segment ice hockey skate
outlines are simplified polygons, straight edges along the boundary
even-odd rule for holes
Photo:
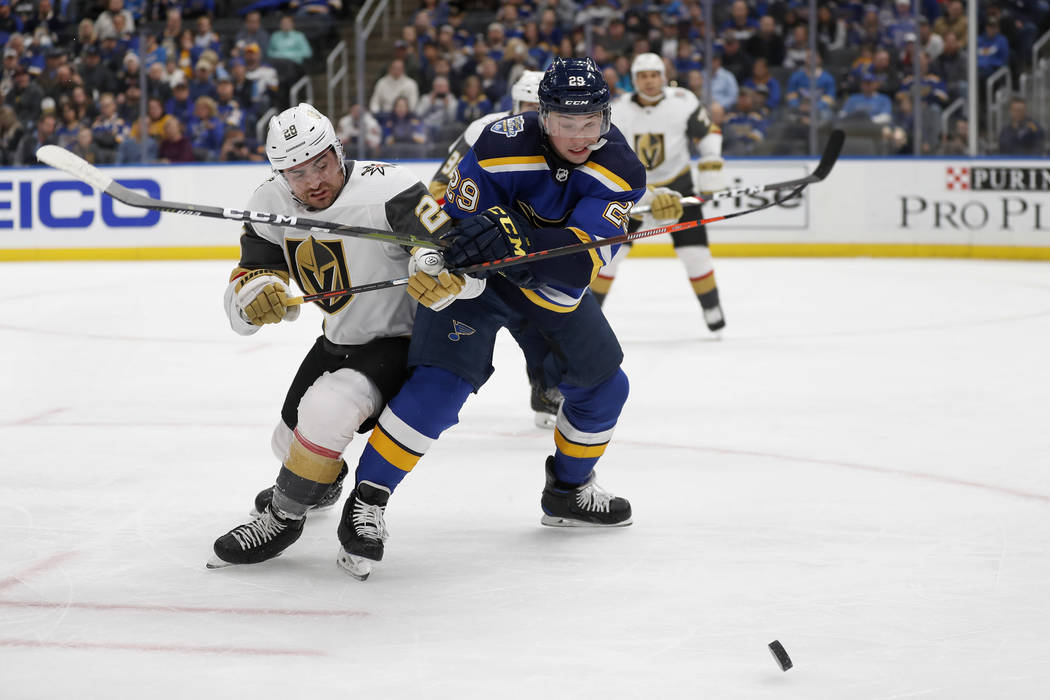
[[[321,498],[318,503],[308,507],[308,512],[316,512],[328,510],[338,503],[342,492],[342,483],[348,472],[348,468],[344,460],[338,476]],[[275,486],[271,486],[257,494],[250,514],[254,517],[258,516],[272,501]]]
[[[534,422],[537,428],[554,429],[558,412],[564,399],[558,387],[545,388],[535,381],[531,381],[531,407],[534,412]]]
[[[720,332],[726,326],[724,315],[720,304],[710,308],[703,308],[703,314],[704,320],[709,330],[716,333]]]
[[[267,505],[260,515],[248,523],[238,526],[216,540],[213,547],[215,556],[206,563],[207,568],[214,569],[234,565],[259,563],[276,557],[299,538],[303,530],[305,518],[296,519]]]
[[[632,514],[629,502],[625,498],[613,496],[596,484],[594,471],[585,483],[575,486],[559,483],[553,472],[554,457],[549,455],[546,464],[546,483],[541,496],[541,504],[544,514],[540,524],[559,527],[620,527],[632,524]]]
[[[389,489],[367,481],[361,481],[354,489],[345,503],[340,524],[338,528],[338,534],[342,547],[337,558],[337,563],[352,576],[362,581],[366,580],[370,574],[374,563],[382,560],[384,552],[384,543],[388,536],[384,520],[384,512],[390,496]]]

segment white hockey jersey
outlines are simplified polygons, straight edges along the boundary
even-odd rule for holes
[[[345,235],[337,232],[323,233],[256,222],[245,226],[240,267],[286,269],[305,295],[404,277],[410,256],[402,245]],[[319,212],[302,206],[292,196],[287,187],[274,176],[259,187],[250,199],[247,209],[310,218],[433,238],[444,232],[450,220],[416,177],[404,168],[389,163],[357,161],[346,163],[351,172],[346,185],[331,206]],[[410,335],[417,303],[400,286],[386,289],[314,301],[324,314],[324,335],[338,345],[359,345],[378,337]]]
[[[634,92],[617,97],[612,104],[612,121],[622,132],[647,171],[647,186],[665,186],[690,171],[690,140],[700,140],[701,180],[706,169],[721,167],[721,133],[719,127],[711,122],[707,112],[692,92],[683,88],[664,86],[662,98],[656,103],[648,104],[641,102]],[[708,190],[701,182],[700,188]]]
[[[473,146],[486,126],[500,119],[511,115],[509,110],[487,114],[470,123],[459,137],[449,146],[448,155],[431,180],[435,183],[445,186],[449,182],[452,174],[459,163],[466,154]],[[432,194],[437,188],[431,188]]]

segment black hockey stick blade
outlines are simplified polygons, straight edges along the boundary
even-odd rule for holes
[[[832,169],[840,154],[845,140],[845,133],[840,128],[832,131],[827,142],[823,153],[817,167],[810,177],[817,181],[821,181],[825,179]]]
[[[283,226],[321,233],[335,232],[351,236],[400,244],[436,248],[444,247],[448,244],[442,241],[382,230],[341,224],[301,217],[188,203],[174,202],[155,199],[134,191],[122,185],[96,167],[67,150],[56,145],[46,145],[39,148],[36,153],[38,160],[75,177],[129,206],[166,212]]]

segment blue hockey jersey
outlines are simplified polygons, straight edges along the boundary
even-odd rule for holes
[[[456,220],[476,215],[495,205],[511,208],[531,222],[536,229],[530,233],[531,250],[546,249],[625,234],[631,208],[645,192],[645,169],[615,125],[605,136],[606,143],[580,166],[561,159],[546,142],[536,111],[506,117],[487,126],[450,178],[444,209]],[[514,293],[535,305],[557,313],[566,313],[575,309],[590,282],[615,253],[618,246],[609,246],[572,255],[529,263],[531,273],[544,284],[536,289],[514,289]]]

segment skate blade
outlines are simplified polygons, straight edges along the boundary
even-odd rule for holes
[[[633,522],[633,517],[619,523],[607,524],[602,524],[583,521],[548,515],[544,515],[541,519],[541,524],[547,526],[555,527],[578,528],[610,528],[630,526]]]
[[[206,568],[211,570],[225,568],[230,566],[234,566],[235,564],[223,560],[216,556],[212,556],[206,563]]]
[[[341,550],[337,558],[338,565],[354,578],[361,581],[365,581],[371,573],[373,564],[372,560],[367,559],[347,553],[345,550]]]
[[[542,412],[535,412],[534,417],[534,423],[536,427],[543,429],[551,430],[555,428],[557,416]]]

